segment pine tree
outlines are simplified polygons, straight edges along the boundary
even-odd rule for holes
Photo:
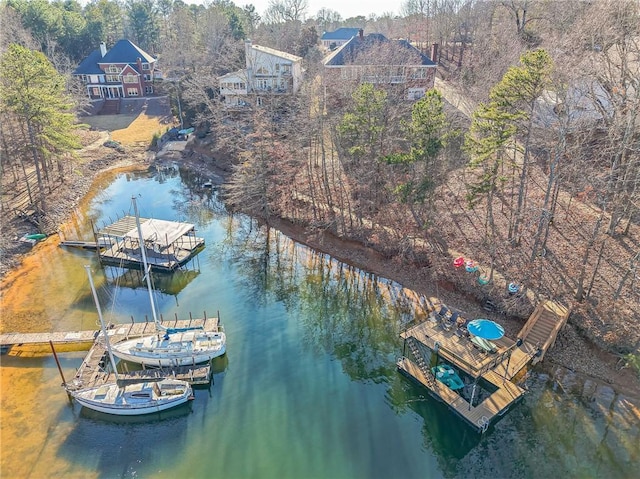
[[[38,195],[33,206],[46,214],[45,186],[53,181],[53,160],[56,160],[60,177],[64,174],[60,159],[74,149],[80,146],[74,131],[75,117],[72,111],[73,105],[65,89],[65,79],[55,69],[43,54],[12,43],[0,58],[0,109],[12,117],[26,133],[27,147],[32,164],[28,165],[29,160],[25,157],[19,160],[35,169],[37,181]]]
[[[447,143],[455,133],[451,131],[449,123],[444,112],[444,105],[441,93],[436,90],[429,90],[426,95],[413,105],[411,122],[403,126],[407,133],[407,139],[410,144],[409,151],[387,155],[384,159],[387,163],[394,165],[396,170],[400,170],[401,177],[394,190],[401,203],[407,204],[418,226],[423,229],[427,222],[417,207],[424,204],[431,205],[437,182],[443,167],[440,156]]]

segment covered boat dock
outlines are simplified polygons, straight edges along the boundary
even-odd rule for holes
[[[154,219],[140,218],[140,223],[147,261],[151,269],[158,271],[172,271],[186,263],[204,248],[205,242],[203,238],[196,237],[194,224]],[[100,261],[105,264],[128,268],[134,267],[141,268],[143,261],[140,246],[139,235],[135,216],[126,216],[94,233],[98,244],[112,245],[99,251]]]

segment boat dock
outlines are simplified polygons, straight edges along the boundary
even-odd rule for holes
[[[69,389],[81,389],[95,386],[116,380],[113,373],[107,370],[105,365],[109,364],[104,336],[100,330],[84,331],[41,333],[9,333],[0,335],[0,346],[4,350],[9,350],[23,346],[52,344],[53,345],[86,345],[88,352],[72,380],[66,382]],[[142,379],[161,379],[167,377],[185,380],[193,384],[208,384],[211,379],[210,365],[198,365],[168,368],[160,368],[151,364],[144,364],[142,370],[119,372],[120,379],[134,381]],[[124,324],[110,325],[107,333],[112,343],[132,338],[157,334],[155,324],[151,321]],[[182,320],[176,319],[161,322],[168,328],[178,328],[201,327],[206,331],[211,332],[221,330],[219,317],[208,318],[205,313],[203,318]]]
[[[144,241],[147,263],[152,270],[168,272],[173,271],[186,263],[203,249],[205,245],[205,240],[195,236],[195,228],[193,224],[146,218],[139,218],[142,235]],[[125,216],[115,222],[95,232],[96,244],[105,245],[99,252],[100,261],[105,264],[127,268],[141,268],[143,263],[138,230],[135,216]]]
[[[479,347],[464,332],[454,327],[447,330],[438,319],[435,307],[426,320],[410,327],[400,334],[405,341],[403,356],[396,362],[399,371],[426,388],[430,394],[447,405],[473,428],[481,433],[487,430],[488,426],[507,411],[509,407],[520,399],[525,391],[513,381],[528,364],[538,362],[553,344],[558,333],[569,317],[569,309],[550,301],[540,303],[520,332],[516,341],[506,337],[491,341],[491,351]],[[462,394],[449,388],[432,373],[431,368],[442,361],[449,363],[469,379]]]

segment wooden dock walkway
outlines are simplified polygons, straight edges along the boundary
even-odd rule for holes
[[[116,377],[105,367],[109,362],[104,336],[100,330],[93,331],[56,332],[48,333],[9,333],[0,335],[0,347],[7,350],[16,347],[34,345],[43,345],[51,343],[55,345],[82,344],[87,344],[88,352],[72,380],[67,382],[69,389],[78,389],[90,387],[114,381]],[[119,372],[120,378],[124,380],[133,380],[168,377],[186,380],[194,384],[208,384],[211,379],[210,365],[197,365],[169,368],[159,368],[149,363],[141,370]],[[107,333],[112,343],[128,339],[157,333],[155,325],[152,321],[126,323],[124,324],[110,325]],[[184,320],[175,319],[161,322],[168,328],[202,327],[205,331],[210,332],[221,330],[219,317],[208,317]]]
[[[47,344],[52,341],[55,344],[71,344],[92,343],[98,335],[99,330],[91,331],[54,332],[34,333],[10,333],[0,334],[0,347],[5,348],[9,348],[15,346]]]
[[[496,386],[497,390],[479,404],[472,406],[468,401],[439,381],[433,381],[412,361],[404,357],[398,360],[397,366],[400,372],[428,389],[431,395],[444,402],[458,415],[466,421],[479,432],[484,432],[495,417],[504,414],[512,404],[522,397],[525,390],[495,374],[488,373],[482,377]]]

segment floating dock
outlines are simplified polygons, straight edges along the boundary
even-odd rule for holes
[[[397,365],[399,371],[427,389],[432,396],[443,402],[474,429],[480,433],[485,432],[490,424],[506,413],[510,406],[519,400],[525,391],[513,381],[527,365],[541,360],[547,350],[554,345],[556,336],[568,319],[569,309],[547,300],[538,306],[518,335],[517,341],[504,337],[492,342],[495,349],[489,352],[477,347],[464,332],[456,328],[446,329],[438,319],[436,309],[438,303],[432,302],[434,306],[427,320],[410,327],[400,334],[404,341],[404,352]],[[436,379],[430,369],[441,362],[447,362],[468,379],[464,393],[460,394]]]
[[[172,271],[185,264],[205,247],[205,240],[195,236],[195,228],[194,224],[146,218],[139,218],[147,261],[150,268],[157,271]],[[125,216],[115,222],[95,232],[96,244],[107,246],[99,250],[100,261],[105,264],[127,268],[142,268],[143,261],[140,246],[139,235],[135,216]]]
[[[87,331],[60,332],[46,333],[9,333],[0,335],[0,346],[3,350],[10,350],[21,346],[42,345],[50,344],[57,345],[86,345],[89,350],[73,379],[67,382],[68,389],[83,389],[115,381],[115,375],[106,369],[108,361],[105,339],[100,330]],[[118,372],[120,379],[127,381],[138,381],[142,379],[161,379],[167,377],[185,380],[193,384],[208,384],[211,380],[210,364],[167,368],[160,368],[151,364],[145,364],[142,370]],[[113,343],[132,338],[157,334],[155,323],[150,321],[126,324],[110,325],[108,332],[109,340]],[[212,332],[221,330],[219,317],[208,317],[206,315],[202,318],[183,320],[175,319],[161,323],[168,328],[178,328],[201,327],[208,332]]]
[[[69,240],[68,240],[64,240],[60,242],[59,246],[64,247],[69,247],[82,249],[89,250],[96,250],[104,248],[111,247],[113,243],[103,240],[98,242],[96,241]]]

